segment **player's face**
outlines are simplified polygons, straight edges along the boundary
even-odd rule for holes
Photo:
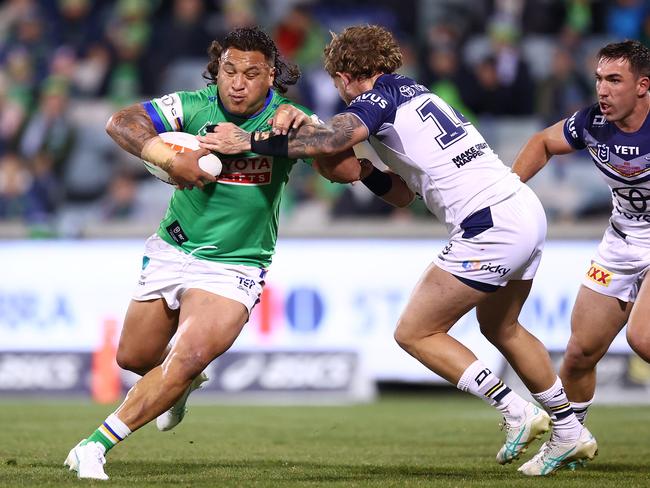
[[[608,121],[613,122],[620,121],[631,115],[636,107],[636,104],[641,102],[647,94],[647,82],[644,86],[643,80],[647,81],[646,77],[637,77],[630,69],[629,61],[622,59],[610,59],[600,58],[596,70],[596,88],[600,110]]]
[[[256,51],[243,51],[229,47],[221,55],[217,78],[217,82],[220,100],[228,112],[242,116],[250,116],[260,110],[264,105],[268,91],[272,87],[274,79],[274,68],[269,65],[263,53]]]

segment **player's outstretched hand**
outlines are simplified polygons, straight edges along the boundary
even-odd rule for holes
[[[225,122],[218,124],[213,127],[213,132],[207,132],[205,136],[197,136],[200,147],[215,152],[228,155],[237,154],[249,151],[251,150],[250,140],[251,134],[234,124]]]
[[[177,153],[168,172],[176,184],[178,189],[193,189],[195,186],[203,190],[205,184],[211,182],[216,182],[218,178],[203,170],[199,166],[198,162],[200,158],[210,153],[208,149],[200,149],[189,152]]]
[[[282,104],[278,106],[273,117],[268,122],[272,127],[271,131],[273,135],[287,135],[290,130],[295,129],[307,123],[313,122],[312,121],[311,117],[293,105],[286,104]]]

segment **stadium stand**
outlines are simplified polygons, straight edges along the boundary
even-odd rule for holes
[[[162,212],[170,189],[148,177],[137,161],[118,150],[104,134],[103,126],[109,114],[123,105],[180,89],[194,89],[202,86],[203,55],[209,41],[234,26],[258,23],[273,33],[285,56],[301,65],[304,78],[290,96],[315,108],[324,119],[340,107],[336,93],[320,65],[320,55],[329,30],[360,22],[384,23],[396,32],[405,50],[404,72],[429,81],[432,88],[466,110],[504,161],[510,162],[528,136],[544,124],[569,114],[574,107],[592,99],[593,53],[605,41],[633,34],[645,41],[648,14],[641,2],[518,1],[408,0],[398,12],[386,1],[358,1],[353,8],[341,1],[276,1],[122,0],[8,0],[0,8],[0,235],[4,237],[37,235],[92,236],[94,227],[131,229],[116,234],[145,235]],[[333,220],[359,218],[371,223],[379,219],[415,223],[428,214],[416,205],[407,211],[352,204],[359,201],[351,190],[330,185],[305,168],[294,177],[283,210],[286,228],[299,228],[302,220],[330,225]],[[582,222],[586,219],[604,220],[608,212],[608,194],[584,155],[553,161],[545,174],[532,183],[548,209],[551,222]],[[564,56],[568,69],[553,60]]]

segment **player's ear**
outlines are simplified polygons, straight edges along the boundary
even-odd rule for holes
[[[337,70],[336,75],[339,76],[343,83],[343,86],[346,87],[348,86],[351,80],[349,73],[339,72]]]
[[[650,89],[650,78],[646,76],[641,76],[639,79],[637,87],[638,89],[638,94],[639,96],[643,96],[647,95],[647,94]]]

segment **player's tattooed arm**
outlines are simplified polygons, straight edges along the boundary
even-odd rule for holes
[[[310,157],[321,155],[329,156],[343,151],[362,141],[366,140],[368,136],[368,130],[358,117],[349,113],[336,114],[327,124],[305,124],[289,134],[288,148],[289,156],[293,158]]]
[[[160,138],[151,120],[144,107],[140,104],[135,104],[118,111],[112,115],[106,126],[106,131],[121,148],[134,155],[154,164],[168,172],[172,170],[176,152],[164,143]]]
[[[285,155],[294,158],[329,156],[342,152],[356,144],[367,139],[369,134],[365,125],[354,115],[347,113],[334,115],[328,124],[321,124],[305,123],[296,129],[290,130],[288,136],[275,136],[270,132],[256,132],[252,135],[256,141],[276,140],[275,137],[284,137],[286,145],[283,150]],[[237,154],[252,150],[251,143],[251,134],[231,123],[221,123],[213,127],[213,131],[198,137],[201,147],[222,154]],[[262,154],[269,154],[268,152],[258,151]]]
[[[121,148],[134,155],[139,157],[146,142],[153,137],[158,135],[151,120],[144,107],[140,104],[135,104],[118,111],[111,116],[106,125],[106,131],[110,136]]]

